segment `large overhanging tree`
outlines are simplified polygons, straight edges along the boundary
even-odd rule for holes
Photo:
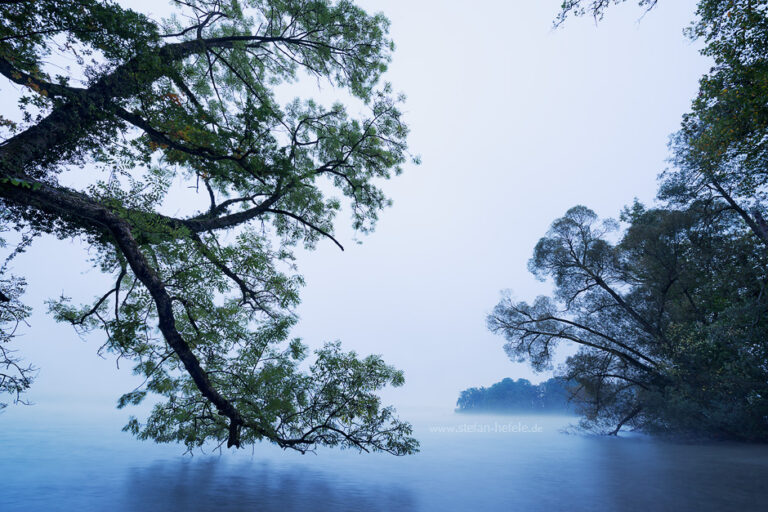
[[[0,75],[22,92],[19,111],[0,118],[5,135],[0,147],[0,218],[3,228],[23,232],[22,247],[37,234],[84,238],[96,254],[96,265],[113,280],[104,294],[90,304],[78,306],[63,298],[50,304],[55,317],[85,331],[104,330],[106,350],[135,362],[135,372],[145,377],[144,385],[120,398],[120,405],[137,404],[150,392],[164,396],[143,423],[133,418],[126,428],[143,438],[183,442],[191,448],[210,440],[236,447],[263,439],[304,452],[322,444],[407,455],[417,449],[410,425],[397,419],[390,407],[383,407],[375,391],[388,384],[401,385],[402,374],[375,356],[360,358],[332,343],[318,351],[307,372],[298,368],[308,349],[297,340],[289,340],[301,278],[293,273],[291,247],[299,243],[311,248],[321,239],[333,241],[333,219],[347,198],[356,230],[368,231],[388,201],[374,181],[396,175],[407,158],[407,130],[389,87],[378,83],[393,50],[386,17],[368,14],[346,0],[189,0],[172,2],[174,16],[156,21],[110,1],[0,0]],[[20,394],[29,385],[31,374],[8,349],[12,327],[29,313],[19,301],[24,282],[20,277],[5,276],[0,283],[1,346],[7,363],[0,389]],[[311,100],[295,101],[282,108],[275,97],[274,87],[304,76],[314,77],[355,98],[369,114],[354,118],[340,102],[329,107]],[[183,195],[185,216],[171,215],[166,205],[175,192],[193,187],[198,193]]]
[[[488,328],[506,338],[505,350],[512,359],[529,361],[535,370],[551,369],[558,346],[571,343],[577,350],[558,370],[573,384],[573,396],[584,415],[584,427],[616,435],[623,427],[755,439],[767,438],[768,390],[768,324],[765,276],[768,263],[760,251],[754,251],[754,240],[738,214],[721,201],[711,204],[701,200],[685,210],[647,209],[636,203],[621,215],[628,226],[618,243],[611,243],[611,233],[619,226],[613,221],[600,222],[594,212],[582,206],[574,207],[553,223],[547,235],[538,242],[528,268],[540,279],[552,279],[555,288],[553,297],[540,296],[530,304],[505,297],[488,317]]]
[[[582,407],[588,427],[615,434],[625,427],[723,436],[762,441],[768,438],[768,264],[768,225],[765,220],[765,202],[768,197],[768,3],[764,0],[701,0],[688,35],[705,43],[703,54],[713,59],[713,67],[701,79],[699,92],[672,143],[674,167],[662,174],[659,208],[648,209],[636,203],[621,215],[628,226],[616,244],[609,233],[619,227],[615,222],[599,222],[593,211],[581,206],[570,209],[538,243],[528,268],[539,278],[554,280],[554,295],[526,303],[504,298],[487,318],[490,329],[506,337],[505,351],[516,360],[529,360],[536,370],[550,369],[557,345],[572,342],[578,349],[559,369],[575,384],[575,397]],[[574,14],[602,17],[606,9],[625,0],[567,0],[556,23]],[[657,0],[636,0],[647,9],[654,8]]]
[[[768,3],[764,0],[699,0],[695,20],[686,30],[687,37],[705,43],[701,54],[712,59],[712,68],[700,79],[700,87],[690,112],[684,115],[681,130],[673,137],[672,146],[675,169],[665,174],[660,197],[681,206],[704,197],[713,200],[724,200],[742,219],[764,247],[768,247],[768,223],[763,214],[768,195],[768,105],[765,100],[768,83]],[[570,15],[590,15],[600,20],[611,5],[623,3],[627,0],[566,0],[557,21],[561,23]],[[658,0],[636,0],[646,10],[655,7]]]

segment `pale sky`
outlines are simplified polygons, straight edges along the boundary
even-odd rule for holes
[[[382,395],[397,406],[429,405],[451,410],[462,388],[487,386],[505,377],[525,377],[537,382],[551,375],[534,375],[525,364],[510,363],[502,349],[503,340],[486,332],[485,317],[508,287],[523,301],[549,290],[527,272],[526,265],[535,244],[553,220],[575,204],[585,204],[602,216],[616,216],[634,197],[652,202],[656,189],[656,176],[666,166],[668,136],[676,130],[709,64],[681,31],[692,19],[695,1],[662,2],[644,17],[634,2],[609,10],[605,20],[597,25],[590,18],[574,19],[558,30],[551,26],[562,0],[490,1],[413,0],[357,1],[369,11],[382,11],[392,20],[391,35],[398,47],[386,79],[407,95],[406,119],[411,128],[410,149],[423,158],[422,166],[407,166],[403,174],[383,186],[395,205],[383,212],[377,229],[358,246],[341,216],[337,232],[346,252],[325,241],[314,252],[299,251],[299,269],[306,279],[296,334],[313,348],[335,339],[361,354],[377,353],[406,373],[406,386]],[[86,264],[87,253],[77,241],[41,240],[15,263],[14,271],[30,281],[26,302],[36,308],[24,337],[15,343],[23,356],[42,370],[28,397],[39,404],[92,402],[108,408],[136,382],[127,363],[116,369],[114,359],[96,357],[100,335],[81,341],[69,326],[55,324],[45,313],[44,299],[62,294],[89,298],[109,288],[107,280]],[[1,83],[2,112],[15,109]],[[157,2],[125,2],[141,10],[153,9]]]

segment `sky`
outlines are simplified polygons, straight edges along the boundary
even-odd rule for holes
[[[525,363],[512,363],[503,352],[503,339],[486,331],[485,318],[507,288],[519,300],[530,300],[551,290],[528,273],[526,265],[535,244],[554,220],[575,204],[587,205],[603,217],[614,217],[635,198],[652,203],[658,175],[666,166],[668,136],[676,130],[697,89],[698,79],[710,64],[681,32],[692,19],[695,1],[662,2],[646,15],[632,2],[609,10],[599,25],[589,18],[572,19],[556,30],[551,25],[562,0],[475,1],[471,3],[447,0],[358,0],[368,11],[382,11],[391,19],[391,35],[397,46],[386,80],[407,95],[406,120],[411,129],[410,150],[422,158],[421,166],[406,165],[404,174],[383,185],[395,204],[381,214],[377,229],[358,245],[345,217],[338,218],[337,236],[346,250],[324,241],[315,251],[298,251],[298,266],[306,281],[298,313],[301,319],[294,332],[313,348],[335,339],[362,355],[374,353],[406,372],[406,386],[382,393],[386,402],[401,406],[431,406],[451,410],[462,388],[489,385],[506,377],[527,378],[537,383],[552,374],[534,374]],[[87,249],[77,241],[42,239],[14,263],[14,271],[30,281],[26,301],[35,311],[18,345],[21,355],[41,369],[28,398],[44,406],[78,403],[111,408],[119,395],[140,381],[130,374],[130,366],[96,356],[100,335],[81,340],[69,327],[54,323],[46,313],[45,299],[63,294],[88,299],[103,292],[108,281],[89,265]],[[123,2],[145,12],[166,12],[159,2]],[[2,112],[15,108],[6,82],[0,83]]]

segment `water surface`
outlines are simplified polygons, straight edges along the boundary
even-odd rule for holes
[[[677,511],[766,510],[768,506],[768,446],[729,443],[707,444],[678,444],[637,436],[614,438],[566,434],[562,431],[574,418],[459,414],[424,411],[403,413],[413,421],[422,446],[420,454],[404,457],[322,449],[314,455],[301,455],[264,444],[234,453],[183,456],[183,447],[139,442],[119,430],[122,417],[113,415],[105,419],[92,414],[56,414],[40,409],[11,417],[0,415],[0,511],[74,510],[81,511],[251,510],[258,511],[460,511],[464,510],[577,511]]]

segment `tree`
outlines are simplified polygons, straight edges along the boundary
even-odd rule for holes
[[[764,219],[765,203],[768,193],[768,174],[765,167],[768,162],[768,109],[765,102],[768,83],[768,19],[766,15],[768,3],[764,1],[738,1],[706,0],[699,3],[697,20],[688,31],[691,38],[703,40],[706,44],[702,53],[714,60],[714,66],[701,78],[699,93],[693,102],[691,111],[684,116],[681,130],[674,136],[672,144],[675,168],[665,174],[660,196],[664,199],[682,204],[705,197],[722,199],[740,215],[764,249],[768,248],[768,225]]]
[[[474,411],[547,412],[557,411],[562,412],[568,411],[568,384],[557,378],[552,378],[535,386],[525,379],[514,379],[506,378],[489,387],[471,388],[462,391],[457,401],[458,412]]]
[[[768,2],[759,0],[700,0],[696,13],[696,19],[686,31],[688,38],[704,42],[701,54],[712,59],[713,67],[701,78],[698,94],[692,103],[691,111],[683,116],[681,129],[672,138],[674,168],[664,173],[660,199],[683,205],[704,197],[723,200],[738,213],[764,247],[768,249],[768,224],[764,214],[768,197],[768,108],[765,101],[768,74]],[[626,0],[593,0],[589,2],[570,0],[564,3],[556,23],[561,24],[570,15],[590,14],[600,20],[609,6]],[[639,4],[650,10],[656,5],[657,0],[639,0]]]
[[[96,264],[115,283],[91,304],[76,306],[64,297],[49,304],[55,317],[84,331],[103,329],[107,339],[102,349],[133,361],[145,384],[120,398],[119,407],[140,403],[150,391],[163,397],[143,424],[133,417],[125,428],[145,439],[182,442],[191,448],[210,440],[236,447],[262,439],[303,452],[323,444],[407,455],[418,448],[409,424],[397,419],[391,407],[383,407],[374,392],[387,384],[402,385],[403,375],[374,355],[361,359],[332,342],[317,352],[307,374],[298,368],[308,349],[298,340],[289,340],[301,279],[293,269],[291,247],[301,242],[310,249],[323,239],[334,242],[333,221],[343,202],[328,191],[347,198],[354,228],[367,233],[389,201],[375,182],[399,173],[407,157],[407,130],[390,87],[378,83],[394,48],[387,35],[388,21],[381,15],[370,15],[347,0],[177,0],[173,17],[157,21],[107,0],[79,0],[66,4],[44,0],[0,2],[0,74],[23,90],[16,119],[0,118],[7,136],[0,146],[0,201],[3,225],[36,236],[83,237],[96,255]],[[328,106],[310,99],[279,106],[274,88],[305,77],[326,81],[337,91],[347,91],[368,113],[355,118],[341,102]],[[3,293],[17,301],[20,282],[2,281]],[[171,215],[166,205],[182,200],[187,215]]]
[[[490,329],[507,337],[506,350],[513,359],[529,359],[536,369],[550,368],[554,348],[564,340],[580,347],[561,369],[564,377],[579,382],[585,425],[615,434],[625,425],[652,430],[693,432],[746,439],[768,439],[768,388],[768,336],[766,290],[768,229],[763,213],[768,184],[766,172],[766,100],[768,31],[766,2],[747,0],[699,0],[696,19],[687,32],[690,38],[704,40],[703,54],[712,58],[715,65],[700,81],[700,91],[671,144],[674,166],[662,174],[658,208],[648,209],[637,203],[621,215],[628,226],[617,245],[610,242],[608,234],[619,226],[611,221],[599,223],[593,211],[575,206],[553,224],[547,236],[539,242],[528,268],[540,278],[553,278],[556,288],[554,297],[540,297],[532,304],[504,299],[487,319]],[[565,1],[556,24],[562,23],[568,16],[589,14],[600,20],[607,8],[624,0]],[[637,3],[649,10],[656,5],[656,0],[641,0]]]
[[[23,402],[22,393],[28,389],[31,384],[35,370],[30,366],[24,366],[8,345],[22,322],[29,316],[29,308],[25,306],[19,301],[19,296],[23,293],[26,282],[20,278],[13,276],[0,279],[0,285],[5,292],[0,292],[0,393],[6,393],[11,394],[15,402]],[[0,403],[0,410],[6,407],[6,403]]]
[[[627,0],[564,0],[561,7],[561,10],[556,19],[555,25],[561,25],[570,16],[579,16],[590,15],[596,20],[602,20],[606,9],[613,5],[623,3]],[[657,4],[658,0],[637,0],[638,5],[648,10],[652,9]]]
[[[647,209],[638,203],[624,211],[622,218],[629,225],[617,245],[610,242],[610,234],[619,226],[613,221],[600,222],[592,210],[577,205],[555,222],[536,247],[528,268],[540,279],[552,278],[555,286],[554,297],[540,297],[530,304],[505,297],[488,317],[488,328],[506,338],[505,350],[513,360],[528,360],[537,371],[549,369],[558,344],[571,343],[579,348],[558,371],[564,379],[578,383],[574,397],[585,417],[584,427],[616,435],[624,426],[656,431],[693,433],[747,439],[768,439],[768,425],[764,422],[768,411],[768,332],[765,272],[768,268],[766,256],[754,250],[754,242],[738,214],[722,202],[698,203],[685,210]]]

